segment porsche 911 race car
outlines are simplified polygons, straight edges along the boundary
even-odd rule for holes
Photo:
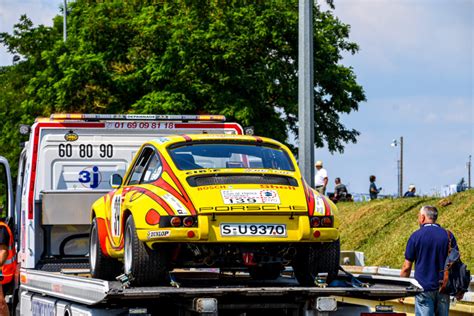
[[[326,275],[328,284],[337,274],[339,263],[339,242],[338,221],[334,216],[335,206],[328,198],[320,195],[306,184],[289,149],[279,142],[264,137],[204,134],[161,137],[144,144],[138,152],[124,177],[114,174],[111,179],[113,190],[93,204],[91,214],[90,253],[91,272],[94,278],[112,279],[123,271],[132,276],[134,285],[155,285],[167,283],[168,272],[174,268],[199,267],[215,267],[224,270],[247,270],[254,279],[276,279],[285,265],[292,265],[299,284],[313,286],[318,273]]]

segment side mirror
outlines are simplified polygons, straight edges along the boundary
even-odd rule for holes
[[[110,178],[110,184],[113,189],[119,188],[122,184],[123,180],[122,176],[118,174],[112,174]]]
[[[13,189],[12,185],[10,167],[8,161],[4,157],[0,156],[0,211],[1,209],[0,217],[12,217],[13,213]]]

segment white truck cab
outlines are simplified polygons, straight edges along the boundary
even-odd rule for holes
[[[18,257],[22,268],[32,269],[40,265],[42,269],[54,271],[59,259],[63,268],[65,257],[72,263],[72,258],[85,258],[88,251],[88,237],[90,221],[90,207],[93,202],[111,189],[109,179],[112,174],[124,174],[135,153],[144,142],[171,134],[210,133],[242,134],[242,127],[235,123],[225,123],[225,117],[218,115],[146,115],[56,114],[47,119],[40,118],[30,127],[28,140],[20,158],[16,208],[16,220],[18,236]]]

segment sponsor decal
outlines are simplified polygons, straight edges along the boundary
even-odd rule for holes
[[[271,171],[268,169],[245,169],[245,172],[256,173],[268,173]]]
[[[161,238],[165,238],[170,236],[171,232],[170,230],[161,230],[159,231],[148,231],[147,236],[148,239]]]
[[[220,169],[200,169],[198,170],[194,170],[186,172],[186,175],[198,174],[209,173],[213,173],[221,171]]]
[[[265,189],[278,189],[293,190],[293,191],[297,190],[297,188],[292,186],[280,185],[271,185],[264,184],[260,185],[260,188]]]
[[[121,213],[122,195],[118,194],[113,197],[112,202],[111,208],[112,212],[111,222],[112,226],[112,235],[115,237],[120,237],[121,229],[120,225],[121,217]]]
[[[74,131],[70,130],[67,134],[65,134],[64,138],[66,141],[73,142],[78,140],[79,136]]]
[[[198,187],[197,190],[200,191],[212,190],[219,189],[227,189],[227,186],[225,185],[212,185],[210,186]]]
[[[320,213],[318,214],[324,215],[325,213],[325,204],[323,198],[321,196],[317,196],[315,200],[315,212]]]
[[[270,169],[255,169],[249,168],[244,170],[246,171],[244,172],[251,173],[273,173],[286,175],[290,175],[294,172],[284,170]]]
[[[266,190],[251,189],[247,190],[221,190],[221,194],[223,199],[224,204],[280,204],[280,199],[277,191],[273,190]]]
[[[162,196],[162,198],[175,210],[178,215],[187,215],[190,213],[189,212],[185,206],[175,197],[172,194],[168,193]]]

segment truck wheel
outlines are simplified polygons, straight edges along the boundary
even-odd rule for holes
[[[129,216],[126,222],[125,228],[124,245],[124,273],[132,275],[132,279],[131,283],[135,285],[163,285],[167,283],[168,279],[169,256],[168,247],[164,247],[160,250],[153,250],[147,247],[143,242],[138,239],[134,222],[133,217]]]
[[[280,277],[282,266],[279,264],[268,264],[263,266],[251,267],[249,269],[249,273],[252,279],[257,280],[274,280]]]
[[[334,241],[336,242],[327,243],[300,248],[293,262],[293,267],[296,278],[300,285],[305,286],[315,286],[315,279],[319,273],[327,273],[326,282],[328,285],[337,277],[339,268],[340,246],[340,240]]]
[[[107,280],[114,280],[121,272],[121,264],[118,260],[109,257],[104,254],[100,246],[98,229],[97,218],[94,218],[92,222],[90,233],[89,248],[89,258],[91,273],[92,277]]]

